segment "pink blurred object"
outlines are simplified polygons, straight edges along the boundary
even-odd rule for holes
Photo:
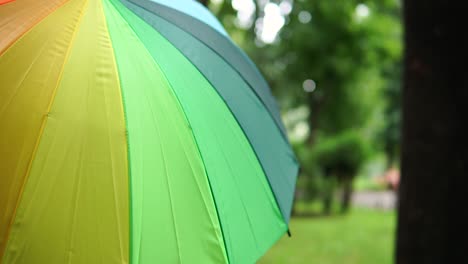
[[[400,178],[400,171],[396,168],[392,167],[394,168],[388,169],[384,176],[385,181],[391,189],[396,190],[398,189]]]

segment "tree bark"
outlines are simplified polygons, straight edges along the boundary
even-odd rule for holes
[[[326,178],[324,184],[322,192],[322,199],[323,203],[322,214],[326,215],[330,215],[332,210],[334,192],[335,186],[333,177],[330,172],[326,172],[325,175]]]
[[[349,176],[348,177],[344,177],[342,180],[342,188],[341,207],[341,213],[344,214],[348,212],[350,207],[352,194],[353,192],[353,178]]]
[[[396,254],[396,262],[400,264],[415,263],[467,263],[467,219],[464,215],[467,187],[467,131],[462,129],[468,121],[467,114],[467,54],[466,31],[460,25],[465,25],[462,1],[426,0],[406,0],[404,4],[405,36],[405,66],[403,96],[402,161],[402,174],[399,192],[399,207]]]

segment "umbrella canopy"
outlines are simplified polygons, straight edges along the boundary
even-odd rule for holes
[[[0,12],[0,263],[253,263],[281,236],[287,231],[298,165],[287,139],[277,106],[266,82],[256,67],[232,41],[216,18],[197,2],[186,0],[18,0],[1,2]]]

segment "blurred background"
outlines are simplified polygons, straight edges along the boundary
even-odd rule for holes
[[[291,238],[285,236],[261,259],[260,263],[393,263],[396,217],[396,192],[399,186],[400,114],[400,99],[402,63],[402,39],[401,4],[399,0],[313,0],[212,0],[204,2],[221,21],[236,43],[242,47],[259,67],[269,83],[278,102],[292,144],[301,164],[301,171],[298,180],[292,219],[290,224]]]

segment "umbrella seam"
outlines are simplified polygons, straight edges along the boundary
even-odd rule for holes
[[[222,59],[224,60],[226,64],[232,68],[246,83],[256,95],[260,102],[264,105],[266,109],[268,109],[258,95],[254,90],[249,82],[248,83],[239,71],[238,71],[224,59],[224,57],[214,50],[202,40],[196,36],[182,28],[176,24],[144,7],[136,3],[132,0],[128,0],[133,4],[134,4],[156,16],[174,25],[193,37],[205,45]],[[274,195],[275,201],[281,212],[281,206],[269,180],[267,176],[266,171],[263,165],[260,161],[258,154],[253,147],[253,146],[243,127],[240,124],[239,120],[234,114],[230,106],[216,88],[214,88],[218,95],[228,107],[229,110],[244,134],[248,141],[252,149],[255,154],[257,160],[260,164],[265,177],[269,185],[270,189]],[[212,87],[214,87],[210,80],[194,65],[200,73],[208,82]],[[182,51],[173,45],[176,49],[180,52],[190,61],[191,61]],[[268,110],[269,115],[273,120],[277,127],[277,123],[270,112]],[[283,220],[287,224],[287,219],[286,215],[282,215]],[[285,138],[283,133],[282,132],[283,138],[289,145],[289,141]],[[295,161],[297,161],[294,155],[293,157]],[[283,131],[279,128],[280,132]]]
[[[31,170],[33,161],[35,157],[48,119],[48,114],[54,101],[55,97],[59,84],[61,81],[66,62],[68,61],[73,41],[75,40],[76,34],[81,23],[84,13],[84,11],[88,4],[88,0],[86,0],[85,4],[81,7],[80,13],[79,20],[76,25],[67,50],[63,64],[62,64],[58,79],[54,89],[46,111],[47,115],[44,116],[41,125],[31,157],[28,163],[28,167],[19,193],[20,193],[15,206],[6,235],[5,241],[6,241],[4,249],[0,249],[0,260],[2,259],[7,248],[8,244],[9,237],[11,233],[12,224],[13,224],[16,217],[17,210],[22,199],[23,194],[26,183]]]
[[[119,93],[121,100],[124,119],[125,125],[125,134],[127,153],[127,159],[128,181],[129,213],[129,232],[128,237],[129,241],[128,258],[128,263],[133,263],[133,251],[134,247],[133,242],[133,237],[134,233],[133,226],[133,199],[133,193],[132,170],[130,164],[131,157],[130,144],[130,140],[128,128],[128,112],[125,100],[122,89],[122,82],[120,78],[120,73],[119,68],[117,64],[115,50],[111,40],[110,44],[112,49],[113,56],[112,58],[116,67],[117,77],[119,85]],[[108,20],[103,8],[104,19],[106,20],[106,28],[110,38],[110,34],[108,26]]]
[[[26,30],[15,38],[11,40],[11,42],[1,49],[0,50],[0,56],[5,53],[9,49],[17,42],[21,39],[29,32],[32,30],[41,22],[47,17],[58,9],[62,6],[71,1],[72,0],[67,0],[65,1],[64,1],[55,7],[48,13],[41,17],[37,18],[37,21],[34,22],[31,26],[31,27]],[[13,1],[15,0],[10,0]]]
[[[204,161],[202,157],[197,143],[192,132],[192,138],[194,141],[199,157],[203,164],[203,170],[209,186],[211,196],[212,196],[215,209],[217,216],[218,221],[224,246],[224,250],[226,248],[225,240],[222,226],[219,220],[219,215],[214,196],[211,188],[211,184],[207,175],[206,168]],[[190,127],[190,122],[189,122],[183,109],[180,105],[180,101],[179,99],[172,89],[168,91],[173,95],[182,111],[184,119]],[[157,62],[150,56],[153,62],[163,75],[165,81],[170,87],[170,84],[163,72],[160,68]],[[116,9],[120,16],[122,16],[120,9],[116,7],[114,1],[110,0],[111,5]],[[139,39],[139,37],[134,28],[127,21],[126,23],[133,32],[134,32],[135,36]],[[225,252],[223,252],[223,256],[225,256],[228,264],[229,262],[230,264],[228,254]],[[143,46],[148,53],[150,53],[144,45]],[[179,253],[179,262],[181,262],[180,257]],[[179,249],[179,246],[177,241],[177,245]],[[177,233],[176,227],[174,228]],[[175,219],[174,215],[172,219]]]
[[[192,137],[196,146],[200,158],[203,164],[203,166],[208,183],[213,201],[215,207],[219,225],[221,230],[223,241],[224,247],[226,251],[225,255],[227,259],[227,263],[230,263],[229,256],[229,254],[227,254],[227,248],[224,233],[224,229],[222,228],[222,224],[220,220],[219,214],[219,210],[216,203],[216,200],[213,193],[212,188],[211,182],[210,182],[206,168],[206,165],[200,151],[199,145],[196,139],[193,135],[193,133],[192,132]],[[181,104],[180,100],[176,93],[171,89],[171,93],[173,94],[177,101],[179,105]],[[165,81],[170,85],[170,83],[162,70],[160,71],[163,75]],[[190,125],[190,123],[186,115],[185,111],[182,111],[184,114],[184,118],[189,125]],[[159,66],[152,56],[151,57],[152,60],[158,68],[160,68]],[[129,24],[127,23],[132,30],[134,31],[133,27]],[[109,1],[114,5],[113,1]],[[138,34],[135,33],[135,34],[138,38]],[[121,12],[117,9],[119,13]],[[182,109],[183,110],[183,107],[181,107]]]
[[[104,21],[103,25],[105,29],[105,32],[109,39],[109,43],[112,54],[111,60],[112,60],[114,67],[114,71],[116,75],[118,86],[118,93],[120,98],[121,106],[121,113],[123,117],[125,125],[125,131],[124,135],[126,148],[127,176],[128,193],[129,201],[128,199],[129,218],[128,216],[129,222],[129,230],[128,239],[129,243],[128,256],[128,263],[132,262],[130,256],[131,242],[131,228],[132,218],[131,220],[132,212],[132,197],[131,192],[132,188],[130,177],[131,179],[131,173],[129,144],[129,140],[127,132],[128,123],[127,122],[126,109],[125,104],[122,93],[121,82],[119,75],[119,71],[115,57],[115,52],[112,43],[107,23],[107,18],[104,11],[104,6],[103,0],[101,0],[101,14]],[[119,245],[123,248],[121,240]],[[121,256],[123,260],[126,257]]]
[[[198,36],[171,20],[158,14],[133,0],[127,0],[166,21],[174,25],[197,39],[205,45],[226,62],[228,66],[230,66],[248,85],[255,95],[266,109],[270,110],[265,101],[253,87],[252,85],[240,71],[236,68],[231,65],[227,59],[223,56],[215,49]],[[267,111],[270,117],[273,121],[279,130],[284,140],[289,143],[289,141],[282,126],[278,123],[281,121],[276,119],[270,111]],[[169,7],[163,6],[154,2],[149,3],[154,4],[162,9],[166,8],[169,9],[174,10],[174,12],[180,13],[181,16],[189,16]],[[230,40],[223,36],[226,40],[230,42]],[[268,91],[271,92],[267,84]],[[201,23],[206,24],[202,20]],[[239,49],[233,44],[235,49],[236,48]],[[243,56],[247,57],[244,53]],[[211,30],[211,27],[207,27]],[[250,64],[254,64],[251,61]],[[280,109],[274,109],[278,111]],[[262,81],[266,82],[265,80]]]

